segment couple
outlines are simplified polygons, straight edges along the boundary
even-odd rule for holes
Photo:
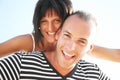
[[[38,0],[38,1],[35,8],[33,19],[33,23],[34,29],[32,33],[28,34],[20,35],[12,38],[4,42],[0,43],[0,57],[2,57],[10,54],[17,51],[24,51],[28,52],[35,51],[42,51],[47,50],[47,51],[51,50],[51,49],[56,41],[55,37],[55,33],[57,32],[60,27],[61,23],[63,22],[65,17],[73,12],[72,5],[72,4],[71,0]],[[97,46],[95,44],[93,51],[89,54],[88,55],[102,59],[104,59],[116,62],[120,62],[120,49],[113,49]]]
[[[110,80],[99,68],[96,64],[90,63],[85,61],[81,59],[84,55],[85,53],[89,53],[92,51],[93,47],[93,41],[95,37],[96,31],[96,23],[93,17],[89,14],[85,12],[80,11],[76,11],[67,17],[64,22],[61,26],[61,28],[56,34],[57,43],[56,44],[53,50],[49,51],[42,52],[38,51],[31,52],[25,53],[16,53],[0,60],[1,68],[1,80],[16,80],[20,79],[27,80],[33,79],[44,80]]]

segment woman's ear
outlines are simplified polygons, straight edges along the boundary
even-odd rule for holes
[[[56,34],[55,38],[56,38],[57,41],[60,34],[61,30],[61,29],[59,29]]]

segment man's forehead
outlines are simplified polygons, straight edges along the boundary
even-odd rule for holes
[[[90,36],[91,30],[89,26],[89,23],[83,20],[77,16],[71,15],[73,16],[71,16],[67,19],[63,25],[62,32],[66,32],[78,38],[88,38]]]

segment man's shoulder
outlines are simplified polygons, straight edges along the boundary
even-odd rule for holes
[[[12,58],[18,58],[20,60],[23,58],[27,57],[31,57],[29,58],[34,57],[40,56],[38,57],[43,56],[43,52],[41,51],[34,51],[32,52],[17,52],[10,55],[4,57],[0,59],[1,60]]]
[[[99,66],[98,68],[97,64],[83,60],[81,60],[78,62],[78,66],[82,68],[83,69],[90,69],[99,71]]]
[[[84,60],[79,60],[79,62],[77,63],[82,64],[86,64],[91,65],[95,65],[97,64]]]
[[[84,76],[88,79],[86,80],[91,80],[95,79],[96,80],[96,79],[105,80],[110,80],[108,76],[105,76],[107,75],[103,73],[97,65],[97,64],[83,60],[80,60],[77,65],[76,72],[78,72],[80,74],[81,72],[82,75],[86,75]]]
[[[43,56],[44,53],[41,51],[33,51],[31,52],[21,52],[15,53],[15,55],[20,56],[22,58],[27,57],[32,58],[30,57],[35,57],[40,56],[38,57]]]

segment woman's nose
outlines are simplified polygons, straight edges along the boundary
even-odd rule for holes
[[[55,29],[53,24],[52,23],[51,21],[48,26],[48,30],[50,31],[54,31],[54,29]]]

